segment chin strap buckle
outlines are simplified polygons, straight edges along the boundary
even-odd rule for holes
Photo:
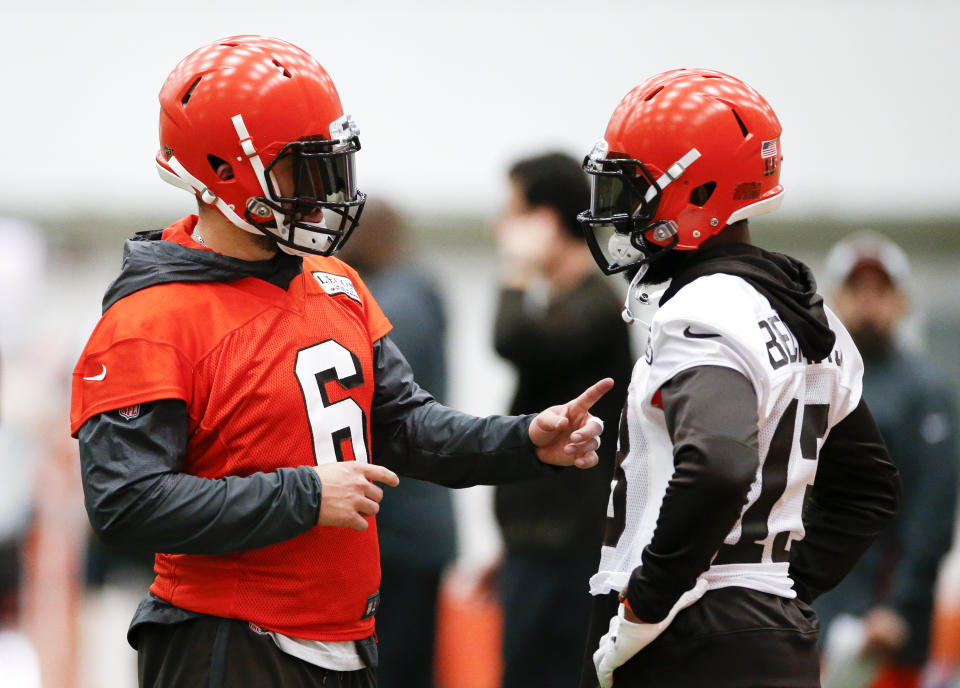
[[[645,263],[640,265],[637,272],[632,279],[628,287],[627,292],[621,314],[622,319],[629,325],[640,319],[635,316],[630,307],[631,301],[634,297],[634,292],[649,269],[649,263]],[[645,293],[638,293],[636,297],[645,305],[649,299]],[[639,321],[645,325],[649,330],[649,324],[644,321]]]
[[[666,289],[658,290],[649,294],[639,289],[639,284],[649,269],[649,263],[644,263],[639,268],[637,273],[632,280],[628,288],[621,314],[622,319],[628,324],[635,322],[639,322],[645,326],[649,332],[650,324],[636,316],[631,309],[631,300],[636,299],[640,304],[645,306],[654,301],[658,301],[661,296],[665,293]]]

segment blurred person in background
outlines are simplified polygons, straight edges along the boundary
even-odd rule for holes
[[[36,458],[25,438],[15,431],[3,417],[3,408],[0,404],[0,463],[7,477],[0,488],[0,687],[40,687],[40,669],[38,656],[31,642],[23,632],[24,622],[21,611],[24,594],[24,545],[30,523],[32,480],[23,473]],[[5,357],[0,356],[0,366],[8,361]],[[4,317],[4,326],[9,326],[9,320]],[[0,228],[0,239],[6,233]]]
[[[183,59],[169,75],[160,92],[160,147],[155,160],[162,179],[191,193],[198,210],[161,230],[141,232],[126,242],[121,273],[104,295],[103,313],[74,369],[70,432],[79,442],[81,475],[88,516],[98,536],[108,545],[156,552],[154,583],[134,615],[127,638],[137,651],[141,687],[183,688],[207,685],[375,687],[377,658],[374,618],[379,602],[380,569],[375,517],[384,492],[375,482],[396,486],[398,473],[456,487],[552,475],[561,466],[593,467],[601,424],[588,411],[614,384],[603,379],[571,401],[528,416],[472,416],[441,405],[415,382],[409,364],[388,334],[392,327],[356,271],[333,256],[357,225],[365,197],[356,187],[354,156],[360,149],[359,132],[324,68],[306,52],[280,39],[238,35],[202,46]]]
[[[87,527],[83,557],[83,594],[80,606],[79,648],[80,684],[81,688],[128,688],[137,681],[137,655],[123,638],[131,616],[153,580],[154,552],[107,546]]]
[[[34,329],[30,327],[36,305],[35,277],[45,270],[46,245],[40,228],[19,219],[0,217],[0,240],[6,249],[0,254],[0,292],[9,296],[0,301],[0,469],[4,478],[0,483],[0,615],[9,627],[19,623],[21,589],[23,578],[23,548],[31,521],[35,476],[41,456],[32,433],[33,418],[20,402],[29,391],[27,387],[31,373],[31,348],[36,346]]]
[[[833,307],[850,332],[864,358],[863,395],[868,402],[902,479],[902,511],[841,584],[814,603],[824,632],[828,676],[834,647],[851,646],[838,634],[859,633],[856,649],[863,658],[878,664],[876,675],[862,685],[878,688],[913,688],[920,685],[921,673],[930,648],[935,589],[939,566],[952,541],[957,493],[957,421],[955,401],[943,375],[921,354],[906,351],[898,341],[900,327],[910,308],[905,288],[909,275],[908,259],[899,246],[881,235],[863,231],[835,245],[826,259],[827,273],[834,283]],[[854,616],[860,624],[846,623]]]
[[[30,394],[36,389],[45,390],[50,370],[35,371],[33,352],[37,346],[34,324],[38,302],[37,276],[43,274],[46,266],[46,244],[42,230],[31,223],[12,217],[1,217],[0,222],[0,242],[5,247],[0,256],[0,292],[8,296],[0,301],[0,473],[4,477],[0,483],[0,687],[32,688],[40,686],[40,661],[36,647],[26,633],[40,630],[27,619],[30,606],[26,590],[26,581],[30,576],[29,563],[25,557],[26,545],[35,526],[37,475],[45,458],[37,431],[44,407],[34,407],[34,402],[43,401]],[[51,644],[57,644],[58,638],[50,638]]]
[[[509,197],[494,234],[500,261],[500,289],[494,329],[494,345],[498,354],[515,366],[518,381],[509,413],[528,413],[554,398],[563,398],[591,380],[609,376],[621,381],[621,387],[598,402],[593,412],[615,430],[633,362],[627,326],[620,317],[621,301],[601,274],[597,273],[576,215],[590,202],[587,180],[579,161],[563,153],[548,153],[517,161],[509,170]],[[506,551],[499,565],[499,590],[504,616],[503,651],[503,688],[572,687],[576,684],[589,621],[590,599],[584,582],[596,568],[616,450],[615,431],[610,431],[598,452],[600,463],[585,475],[565,473],[534,482],[498,486],[495,491],[495,512]]]
[[[18,436],[3,419],[2,408],[0,408],[0,464],[5,468],[5,476],[0,493],[0,688],[40,688],[40,664],[38,655],[31,641],[24,633],[25,621],[21,612],[24,595],[24,546],[30,521],[32,481],[23,477],[23,470],[37,458],[24,438]],[[0,238],[5,233],[0,228]]]
[[[456,555],[455,525],[452,498],[448,488],[418,479],[407,479],[384,495],[377,518],[382,573],[380,589],[383,601],[376,620],[380,665],[378,675],[380,688],[427,688],[432,687],[438,592],[443,571]],[[364,206],[362,228],[337,255],[357,271],[394,327],[390,335],[408,361],[419,384],[441,402],[445,398],[447,383],[446,348],[446,316],[437,285],[408,260],[407,237],[402,218],[390,204],[370,199]]]

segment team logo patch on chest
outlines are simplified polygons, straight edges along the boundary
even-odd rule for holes
[[[341,294],[348,296],[358,302],[362,302],[354,285],[349,277],[320,271],[316,271],[311,273],[327,294],[333,296]]]

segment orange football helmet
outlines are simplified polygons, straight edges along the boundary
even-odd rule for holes
[[[354,154],[360,149],[359,132],[351,117],[345,116],[334,84],[322,66],[304,50],[282,40],[258,36],[235,36],[208,44],[191,53],[175,67],[160,90],[160,149],[155,159],[162,179],[191,192],[240,228],[272,237],[287,253],[331,255],[346,241],[359,218],[366,195],[356,189]]]
[[[579,216],[595,259],[607,275],[656,260],[670,250],[695,250],[708,238],[736,221],[774,211],[782,202],[780,124],[772,108],[760,94],[740,80],[715,70],[677,69],[654,76],[628,93],[614,111],[605,133],[582,164],[591,179],[591,207]]]

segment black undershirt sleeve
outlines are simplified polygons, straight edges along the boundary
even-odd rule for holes
[[[759,463],[757,399],[752,383],[739,372],[726,367],[700,366],[680,372],[660,388],[667,429],[674,447],[674,473],[667,487],[652,540],[642,553],[641,565],[632,572],[627,588],[626,597],[634,613],[644,622],[655,623],[664,619],[681,595],[694,586],[697,577],[707,569],[726,536],[739,518]]]
[[[124,548],[166,553],[217,554],[258,548],[294,537],[317,525],[322,487],[312,467],[281,468],[273,472],[209,479],[182,473],[188,438],[188,417],[184,401],[169,399],[140,404],[139,416],[126,420],[116,411],[102,413],[87,420],[78,433],[85,504],[93,530],[106,544]]]
[[[476,417],[442,405],[414,382],[412,369],[396,345],[385,336],[374,344],[374,370],[375,388],[371,414],[372,455],[375,462],[385,466],[404,476],[426,480],[450,487],[463,487],[481,484],[497,484],[545,475],[560,469],[540,463],[527,430],[534,415]]]
[[[803,516],[805,535],[803,540],[792,544],[790,558],[790,572],[799,598],[808,604],[839,583],[899,509],[900,491],[898,472],[891,460],[876,424],[865,402],[861,400],[857,408],[832,429],[820,451],[816,478]]]

